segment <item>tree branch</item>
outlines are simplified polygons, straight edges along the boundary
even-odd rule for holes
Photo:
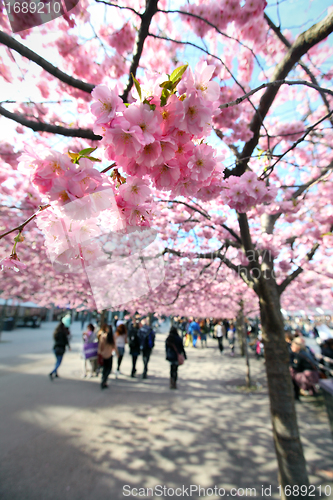
[[[199,213],[204,217],[209,220],[211,220],[211,216],[206,212],[203,211],[203,209],[194,207],[188,203],[186,202],[175,200],[157,200],[160,202],[173,203],[182,204],[190,209]],[[223,224],[218,224],[226,230],[236,239],[238,243],[242,243],[241,239],[237,233],[231,228],[230,228],[225,224],[221,223]],[[211,228],[215,229],[212,225]]]
[[[210,220],[211,219],[210,215],[206,212],[203,211],[203,210],[193,206],[186,202],[175,200],[156,200],[159,202],[174,203],[178,204],[182,204],[190,209],[199,213],[204,217]]]
[[[212,28],[218,33],[222,36],[230,40],[236,41],[240,45],[250,51],[253,57],[256,61],[258,65],[264,74],[264,69],[258,58],[252,49],[237,38],[229,35],[223,32],[215,25],[205,18],[199,15],[189,12],[178,10],[177,9],[173,10],[166,10],[158,9],[158,12],[166,14],[171,14],[175,13],[189,17],[192,17],[199,20],[203,22]]]
[[[97,141],[102,139],[102,137],[94,134],[92,130],[77,128],[79,129],[73,129],[55,125],[49,124],[43,122],[31,120],[28,119],[22,114],[10,112],[0,105],[0,115],[1,115],[31,129],[36,132],[46,132],[61,135],[68,137],[75,137],[93,140]]]
[[[280,155],[278,155],[278,159],[266,170],[264,172],[261,176],[262,180],[268,177],[270,173],[271,173],[278,162],[291,151],[300,143],[305,139],[307,135],[315,129],[315,127],[332,116],[333,112],[333,111],[331,111],[315,123],[307,128],[304,134],[288,148],[285,152]]]
[[[325,168],[319,176],[308,181],[308,182],[301,186],[292,194],[291,199],[295,199],[301,195],[305,191],[310,187],[311,187],[318,182],[333,170],[333,160],[329,165],[329,166]]]
[[[239,104],[255,93],[265,88],[268,88],[274,86],[280,86],[285,84],[289,86],[296,85],[302,85],[307,86],[316,90],[321,94],[323,93],[327,93],[333,96],[333,91],[329,89],[321,87],[319,85],[311,83],[305,80],[276,80],[276,81],[265,83],[254,89],[253,89],[247,93],[233,101],[220,105],[219,108],[222,109],[228,108]]]
[[[20,225],[0,235],[0,239],[1,239],[7,235],[15,231],[19,231],[22,232],[22,231],[26,225],[30,222],[42,211],[50,207],[52,205],[48,204],[45,204],[47,205],[43,205],[39,206],[39,210]],[[101,173],[105,173],[111,169],[112,168],[116,166],[116,162],[107,167],[102,170]],[[7,208],[13,208],[22,209],[24,208],[13,207],[9,207]]]
[[[141,14],[133,8],[131,7],[126,6],[122,6],[112,3],[108,2],[104,0],[95,0],[96,3],[102,3],[109,6],[115,7],[122,10],[122,9],[131,11],[132,12],[138,16],[141,17]]]
[[[23,56],[30,60],[34,62],[59,80],[73,87],[88,93],[91,93],[95,85],[88,83],[82,81],[72,77],[63,72],[40,56],[16,40],[12,37],[0,30],[0,43],[14,50]]]
[[[255,285],[253,280],[249,273],[248,267],[240,265],[236,265],[225,256],[221,254],[222,246],[219,250],[210,252],[202,253],[193,253],[193,259],[209,259],[211,260],[218,259],[226,265],[230,269],[234,271],[249,287],[253,289]],[[182,252],[169,248],[165,248],[161,255],[169,253],[178,257],[188,257],[188,255],[181,254]]]
[[[40,206],[38,211],[30,217],[24,222],[20,225],[0,235],[0,239],[4,238],[4,237],[13,232],[17,231],[22,232],[22,231],[26,225],[30,222],[42,211],[50,207],[49,203],[48,205]]]
[[[275,71],[271,80],[273,82],[280,80],[284,80],[293,67],[308,50],[326,38],[333,30],[333,12],[322,21],[314,25],[306,31],[300,34],[283,59],[276,67]],[[252,138],[246,142],[234,169],[227,174],[231,175],[241,176],[246,170],[249,159],[258,143],[259,139],[260,129],[267,114],[279,90],[280,85],[268,87],[261,98],[259,106],[250,123],[250,129],[253,134]]]
[[[145,12],[141,16],[141,25],[136,37],[135,49],[132,61],[129,72],[129,79],[126,87],[122,96],[123,101],[126,102],[128,101],[128,95],[133,85],[133,80],[132,75],[135,76],[139,64],[143,49],[144,43],[149,33],[149,29],[153,16],[157,13],[157,8],[158,0],[147,0]]]
[[[283,280],[281,284],[277,286],[277,288],[279,295],[281,295],[290,283],[295,279],[303,272],[303,268],[300,266],[295,270]],[[307,254],[305,258],[306,258],[307,261],[313,260],[312,259],[315,253],[319,246],[319,243],[315,243],[312,248]]]
[[[281,32],[280,30],[271,20],[265,13],[264,17],[267,22],[269,26],[274,32],[280,40],[290,50],[291,44]],[[316,78],[310,69],[299,59],[298,63],[309,77],[311,81],[314,85],[319,86]],[[319,92],[328,112],[331,111],[329,103],[325,94],[321,89]],[[330,121],[333,127],[333,120],[331,116]]]

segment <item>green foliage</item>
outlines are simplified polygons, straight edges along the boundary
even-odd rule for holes
[[[161,97],[160,101],[161,107],[165,106],[170,95],[174,94],[179,83],[189,64],[186,64],[175,69],[168,77],[169,79],[161,83],[160,86],[163,90],[162,89]]]
[[[131,74],[132,78],[137,91],[140,99],[141,102],[142,100],[142,94],[141,87],[139,83],[134,76],[132,72]]]
[[[77,164],[78,164],[80,159],[82,158],[86,158],[92,161],[97,162],[101,162],[101,160],[91,156],[89,155],[97,149],[97,147],[93,148],[86,148],[77,153],[75,153],[68,151],[68,155],[71,159],[72,163]]]

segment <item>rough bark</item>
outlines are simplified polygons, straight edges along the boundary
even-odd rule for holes
[[[251,387],[251,378],[250,365],[248,353],[247,337],[247,333],[245,327],[244,320],[243,303],[241,300],[240,309],[237,316],[236,322],[236,326],[237,334],[240,344],[241,348],[241,356],[245,356],[246,374],[246,387],[249,388]]]
[[[284,336],[283,318],[280,309],[279,295],[275,286],[267,280],[264,287],[259,287],[260,312],[266,363],[266,367],[274,442],[279,468],[279,481],[283,490],[286,485],[309,485],[306,464],[300,439],[295,408],[293,389],[289,369],[289,355]],[[287,498],[300,498],[292,495]]]
[[[287,485],[294,486],[308,485],[309,483],[304,456],[299,434],[292,383],[289,371],[289,355],[284,336],[284,324],[280,304],[280,295],[274,274],[274,258],[268,250],[261,255],[261,263],[258,256],[251,264],[253,271],[257,269],[254,289],[258,296],[259,300],[262,332],[265,351],[266,367],[274,443],[279,467],[279,481],[283,490]],[[254,251],[247,216],[243,214],[238,214],[238,219],[245,255]],[[262,217],[262,232],[272,234],[274,227],[274,216]],[[288,498],[300,498],[291,494]]]

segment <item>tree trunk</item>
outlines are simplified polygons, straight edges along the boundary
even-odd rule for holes
[[[274,441],[279,467],[279,481],[282,487],[282,498],[286,498],[283,492],[287,485],[291,485],[291,493],[288,498],[300,499],[297,491],[293,494],[293,486],[309,485],[306,464],[300,439],[295,408],[293,388],[289,368],[289,355],[284,336],[283,318],[280,309],[280,300],[275,281],[271,282],[267,280],[264,287],[260,287],[258,294],[260,302],[261,321],[266,362],[266,367]]]
[[[245,329],[244,319],[243,306],[243,301],[240,301],[240,308],[236,320],[236,328],[238,340],[240,344],[241,350],[241,356],[245,356],[246,370],[246,387],[251,388],[251,383],[250,366],[247,345],[247,333]]]
[[[243,329],[244,347],[245,351],[246,369],[246,385],[249,389],[251,386],[251,379],[250,366],[248,350],[247,336],[247,332],[244,325]]]

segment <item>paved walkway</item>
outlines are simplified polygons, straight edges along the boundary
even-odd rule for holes
[[[51,382],[47,376],[55,362],[51,351],[54,323],[49,323],[36,330],[25,328],[3,333],[0,345],[0,499],[6,500],[85,500],[134,498],[136,491],[129,495],[131,488],[152,488],[156,485],[186,489],[177,497],[185,498],[191,484],[206,488],[224,488],[227,496],[246,496],[246,491],[229,491],[233,488],[256,488],[255,498],[266,498],[261,489],[272,487],[272,498],[277,499],[277,469],[272,437],[263,361],[251,358],[253,377],[260,385],[256,393],[244,393],[239,388],[244,382],[245,371],[244,360],[237,355],[231,359],[228,348],[222,357],[213,339],[208,339],[208,349],[187,348],[188,360],[180,369],[179,391],[170,391],[168,387],[169,364],[165,361],[164,348],[165,333],[159,334],[149,368],[149,379],[130,379],[130,357],[126,353],[122,367],[123,374],[116,380],[112,374],[108,390],[101,391],[98,379],[81,379],[82,361],[80,357],[80,324],[74,323],[72,350],[66,353],[59,371],[61,378]],[[302,437],[312,485],[332,485],[319,470],[333,470],[332,441],[327,416],[321,404],[304,398],[298,409]],[[210,490],[196,492],[192,488],[192,498],[220,498]],[[164,495],[158,498],[170,498],[171,490]],[[140,373],[142,362],[140,358],[138,368]]]

